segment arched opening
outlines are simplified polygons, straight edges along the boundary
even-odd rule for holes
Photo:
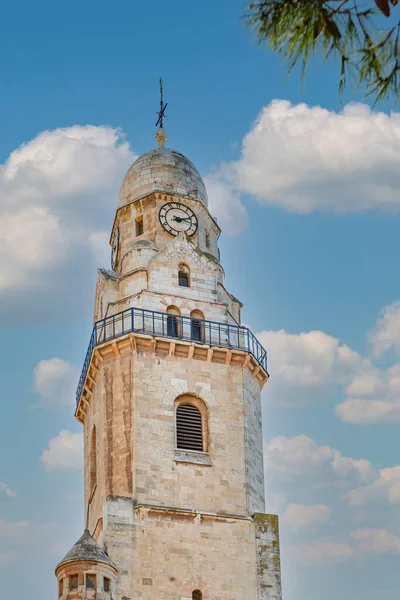
[[[181,333],[181,323],[180,312],[178,308],[174,306],[169,306],[167,309],[168,316],[167,319],[167,333],[168,337],[180,337]]]
[[[181,396],[177,402],[175,414],[176,434],[176,448],[179,450],[185,450],[199,452],[204,452],[207,450],[206,445],[207,435],[206,437],[207,423],[207,410],[203,402],[197,398],[189,396]]]
[[[85,578],[86,590],[96,590],[97,585],[96,578],[96,574],[88,573],[87,573]]]
[[[194,590],[192,593],[192,600],[202,600],[203,598],[202,592],[199,590]]]
[[[137,217],[135,221],[136,237],[143,235],[144,229],[143,215],[141,215]]]
[[[104,592],[109,593],[111,592],[111,581],[109,578],[105,577],[103,579],[103,588]]]
[[[189,287],[190,285],[190,270],[188,266],[184,264],[179,265],[178,276],[178,280],[179,286],[185,287]]]
[[[191,324],[191,340],[199,342],[204,342],[204,335],[205,331],[204,322],[204,316],[202,312],[198,310],[193,310],[190,315],[191,319],[192,319]]]
[[[69,591],[77,590],[78,588],[78,574],[74,574],[69,577]]]
[[[91,436],[90,449],[90,493],[92,493],[96,485],[97,481],[97,458],[96,453],[97,447],[96,432],[96,428],[94,425],[93,427]]]

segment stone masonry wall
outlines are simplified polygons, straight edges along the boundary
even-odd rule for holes
[[[104,467],[106,459],[105,455],[104,432],[104,422],[103,384],[98,384],[95,388],[89,406],[84,425],[84,470],[85,520],[89,501],[90,501],[89,514],[89,523],[91,531],[93,532],[98,520],[102,515],[104,499],[106,495],[105,471]],[[96,450],[95,454],[97,469],[96,485],[94,489],[91,486],[91,479],[90,475],[91,465],[91,443],[93,428],[96,427]],[[103,380],[103,367],[101,364],[98,376],[99,382]]]
[[[263,449],[262,427],[261,397],[259,384],[251,375],[247,369],[243,369],[243,388],[245,407],[245,428],[246,476],[248,499],[248,510],[250,515],[256,512],[261,512],[265,511],[264,486]]]
[[[160,357],[150,353],[143,353],[135,356],[133,386],[135,393],[134,409],[135,413],[135,461],[136,501],[183,508],[195,508],[199,510],[247,515],[245,446],[244,431],[244,400],[241,368],[173,356]],[[203,400],[208,410],[209,447],[208,451],[212,466],[189,464],[174,461],[175,440],[174,403],[177,397],[190,392]]]
[[[191,600],[193,590],[200,589],[207,600],[258,600],[258,583],[255,556],[255,529],[252,520],[217,520],[180,514],[164,514],[142,509],[135,510],[132,501],[113,497],[107,501],[106,540],[108,553],[120,570],[119,592],[116,600],[126,599],[167,600]]]
[[[84,430],[85,499],[86,505],[91,497],[89,516],[90,531],[94,532],[99,520],[103,515],[103,506],[107,495],[113,495],[132,496],[134,483],[133,478],[135,472],[133,468],[135,447],[133,443],[133,420],[135,416],[132,403],[134,397],[132,388],[134,355],[130,353],[106,359],[101,364],[100,370],[97,376],[97,384],[85,419]],[[91,436],[95,425],[97,441],[96,446],[97,484],[94,490],[90,488]]]
[[[108,495],[132,497],[139,502],[249,516],[256,510],[263,510],[262,455],[257,449],[260,445],[261,431],[259,387],[256,381],[241,368],[176,356],[160,356],[150,352],[139,353],[129,352],[123,355],[106,357],[101,364],[94,392],[85,421],[85,492],[86,504],[91,496],[90,523],[92,532],[102,514],[103,503]],[[201,399],[207,407],[208,421],[208,455],[212,466],[175,461],[174,403],[179,396],[189,393]],[[93,426],[97,428],[97,485],[94,492],[90,488],[90,449]]]
[[[259,600],[282,600],[279,536],[278,516],[258,513],[254,515],[256,534],[257,558],[257,565],[259,596]]]

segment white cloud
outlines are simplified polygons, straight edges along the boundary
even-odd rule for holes
[[[347,395],[351,396],[355,396],[359,395],[366,396],[374,395],[382,390],[382,380],[377,372],[372,372],[368,373],[356,374],[347,387],[345,391]]]
[[[339,451],[335,450],[333,452],[333,459],[331,464],[334,471],[339,477],[345,478],[354,474],[361,481],[370,481],[375,474],[375,470],[370,462],[365,459],[355,459],[351,457],[344,457]]]
[[[376,370],[369,375],[355,377],[345,391],[351,396],[335,407],[336,415],[343,421],[362,424],[368,424],[380,422],[396,423],[400,423],[400,362],[388,368],[385,372]],[[361,396],[366,396],[366,398],[352,396],[357,393]],[[370,398],[371,395],[376,397]]]
[[[400,354],[400,301],[396,302],[383,308],[379,316],[374,330],[370,332],[369,337],[375,356],[379,357],[392,347],[394,347],[397,353]]]
[[[363,370],[355,374],[353,378],[344,390],[347,396],[345,400],[335,407],[336,414],[342,421],[361,424],[369,424],[381,422],[400,423],[400,363],[395,364],[383,371],[364,359],[365,363]],[[382,309],[379,315],[375,327],[368,335],[374,357],[379,357],[392,347],[400,353],[400,300]]]
[[[329,538],[324,538],[296,544],[291,548],[297,562],[302,565],[325,565],[341,563],[347,561],[355,556],[355,551],[349,544]]]
[[[56,203],[70,204],[71,198],[82,194],[104,192],[121,172],[121,161],[124,167],[132,161],[133,154],[128,143],[123,140],[123,133],[119,130],[108,127],[87,125],[63,128],[42,132],[35,138],[12,152],[2,170],[2,182],[6,189],[8,204],[30,203],[32,199],[43,198],[44,202],[52,205]]]
[[[242,203],[238,194],[229,186],[215,177],[209,175],[204,181],[206,186],[210,204],[210,211],[217,219],[219,225],[226,234],[234,236],[238,234],[248,226],[248,218],[245,206]]]
[[[268,347],[273,349],[271,359],[277,363],[273,368],[274,372],[284,380],[291,383],[308,386],[321,383],[332,371],[333,364],[337,356],[338,340],[320,331],[312,331],[294,335],[281,330],[277,331],[262,332],[260,335]],[[284,355],[288,358],[284,361],[281,360]]]
[[[81,433],[73,433],[67,430],[62,430],[56,437],[49,440],[48,448],[44,450],[41,456],[41,461],[47,471],[54,471],[70,469],[79,469],[83,468],[83,437]]]
[[[55,357],[48,360],[41,360],[35,367],[33,389],[39,396],[39,404],[43,406],[57,406],[64,405],[71,406],[75,400],[75,391],[79,375],[79,368],[61,359]]]
[[[15,491],[10,488],[5,482],[1,482],[0,480],[0,495],[2,495],[2,494],[9,498],[12,498],[16,496],[17,495]]]
[[[287,504],[285,495],[280,492],[274,492],[270,490],[267,490],[265,496],[265,503],[266,511],[270,514],[279,514],[283,512],[286,505]]]
[[[100,237],[104,227],[110,226],[115,209],[118,189],[126,170],[135,158],[121,131],[106,127],[75,126],[44,132],[12,152],[5,164],[0,167],[0,190],[1,204],[0,227],[0,260],[3,267],[0,277],[0,315],[9,319],[12,314],[19,323],[25,318],[51,318],[57,314],[63,314],[80,309],[75,300],[83,295],[76,292],[89,267],[94,268],[99,257]],[[29,311],[26,310],[26,293],[29,293]]]
[[[400,553],[400,536],[384,529],[379,529],[363,528],[349,533],[349,541],[338,540],[335,538],[321,538],[309,541],[294,544],[291,551],[296,561],[302,565],[324,565],[341,563],[354,558],[358,558],[368,554],[379,555]]]
[[[384,400],[367,400],[354,398],[350,398],[335,407],[336,415],[343,421],[360,424],[371,424],[381,422],[396,423],[400,423],[400,401],[396,402],[388,402]]]
[[[336,338],[321,331],[312,331],[292,334],[280,329],[279,331],[262,331],[257,336],[268,352],[268,366],[272,376],[265,389],[264,393],[268,400],[278,406],[295,406],[299,407],[316,402],[326,402],[332,399],[337,390],[341,388],[346,398],[335,407],[335,413],[343,421],[361,424],[368,424],[380,422],[400,423],[400,363],[395,364],[385,370],[379,369],[372,361],[370,357],[364,357]],[[381,349],[384,338],[386,344],[395,345],[397,337],[397,320],[400,316],[400,302],[392,305],[384,310],[371,337],[373,347]]]
[[[368,482],[372,480],[375,474],[375,470],[370,462],[365,459],[356,459],[344,456],[337,450],[325,445],[319,445],[311,438],[303,434],[291,437],[279,436],[272,439],[264,446],[265,468],[266,478],[275,481],[292,482],[301,478],[311,477],[316,483],[325,476],[364,482]]]
[[[10,521],[0,520],[0,567],[4,564],[30,564],[31,568],[41,568],[44,562],[49,564],[49,568],[58,562],[80,535],[79,526],[68,524],[64,525],[53,523],[32,523],[27,520],[21,521]]]
[[[97,264],[103,267],[108,268],[109,263],[110,259],[110,250],[109,241],[110,235],[109,231],[102,230],[100,231],[96,231],[90,234],[89,239],[90,245],[96,260]]]
[[[375,529],[365,528],[363,529],[358,529],[350,534],[353,539],[357,542],[361,551],[372,554],[400,554],[400,536],[397,535],[384,529]]]
[[[387,114],[373,111],[365,104],[349,104],[339,113],[303,104],[293,105],[289,101],[275,100],[261,111],[243,140],[240,159],[222,165],[216,177],[235,191],[251,194],[262,204],[279,206],[289,211],[304,214],[314,211],[355,212],[378,208],[399,210],[400,206],[400,173],[398,167],[400,160],[400,117],[398,113]]]
[[[317,524],[326,522],[331,518],[332,509],[324,504],[316,505],[290,504],[287,508],[283,516],[284,525],[288,531],[294,532],[312,530]]]
[[[31,207],[0,215],[0,254],[3,266],[0,276],[0,292],[13,286],[26,286],[33,285],[35,278],[40,276],[40,272],[45,272],[60,261],[67,249],[69,233],[66,228],[63,228],[58,217],[49,213],[48,209],[41,207]]]
[[[310,438],[303,434],[301,435],[292,437],[278,436],[272,439],[264,447],[264,451],[265,471],[267,476],[273,478],[277,476],[282,480],[292,481],[303,474],[307,471],[312,470],[317,466],[322,466],[332,459],[333,454],[332,449],[328,446],[319,446]]]
[[[278,331],[264,331],[256,335],[268,352],[268,366],[272,375],[265,392],[269,398],[277,405],[301,406],[307,404],[329,400],[333,394],[338,384],[348,385],[356,373],[366,372],[370,367],[370,361],[362,357],[346,345],[341,345],[338,339],[328,335],[321,331],[311,331],[298,334],[291,334],[283,330]]]
[[[362,506],[368,503],[380,503],[383,501],[389,504],[400,504],[400,465],[397,466],[385,468],[380,470],[375,480],[368,485],[353,489],[345,496],[351,505],[356,506]]]

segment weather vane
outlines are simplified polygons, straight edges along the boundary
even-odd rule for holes
[[[163,81],[161,77],[160,80],[160,111],[157,112],[158,118],[158,119],[155,126],[160,126],[158,127],[163,128],[163,119],[166,118],[165,111],[167,107],[168,104],[163,102]]]

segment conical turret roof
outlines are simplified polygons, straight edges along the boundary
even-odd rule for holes
[[[105,564],[117,570],[115,566],[106,553],[97,543],[91,535],[89,531],[85,529],[84,533],[60,562],[57,566],[56,570],[61,566],[67,563],[82,561],[91,561]]]

